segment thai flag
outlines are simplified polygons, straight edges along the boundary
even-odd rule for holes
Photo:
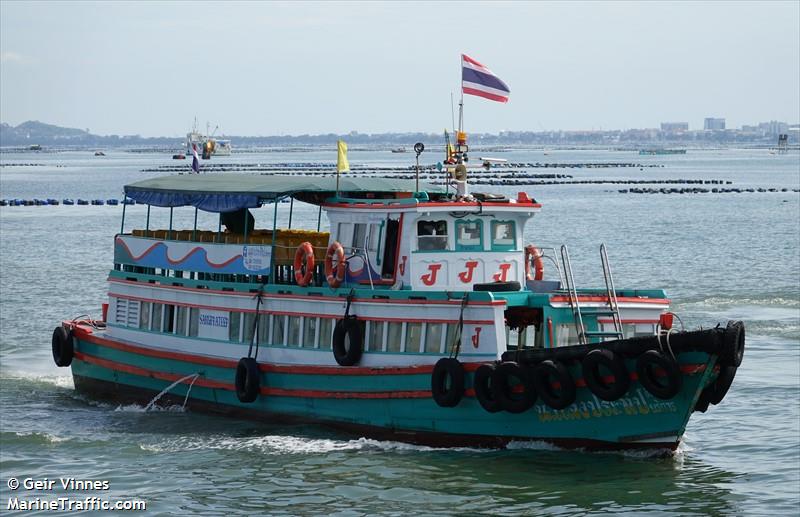
[[[200,169],[199,157],[195,143],[192,143],[192,153],[193,157],[192,164],[192,169],[194,173],[199,173]]]
[[[482,97],[491,100],[504,103],[508,102],[510,91],[509,87],[486,67],[480,63],[466,55],[462,53],[462,91],[463,93]]]

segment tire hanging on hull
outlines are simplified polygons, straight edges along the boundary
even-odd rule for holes
[[[363,334],[361,325],[355,316],[346,316],[345,318],[337,321],[333,335],[332,348],[335,360],[341,366],[352,366],[357,364],[361,359],[363,352]]]
[[[483,364],[475,371],[473,384],[476,398],[483,409],[490,413],[495,413],[501,411],[502,407],[499,401],[493,396],[491,388],[491,378],[496,368],[494,364]]]
[[[70,366],[74,355],[74,348],[72,336],[72,332],[67,330],[62,326],[58,326],[53,331],[51,347],[52,347],[52,353],[55,364],[60,367],[66,367]]]
[[[599,398],[606,401],[615,401],[622,397],[628,390],[630,386],[630,374],[621,355],[607,349],[596,349],[589,352],[581,361],[583,377],[590,391]],[[601,366],[611,373],[613,380],[609,380],[607,376],[602,375]]]
[[[576,398],[576,385],[566,366],[562,362],[555,360],[544,360],[533,368],[533,382],[537,393],[540,399],[550,407],[557,410],[564,409],[572,404]],[[557,383],[558,389],[553,385]]]
[[[503,362],[496,367],[491,379],[491,388],[493,397],[498,401],[503,409],[511,413],[521,413],[529,409],[534,405],[537,395],[531,370],[515,362]]]
[[[695,406],[694,411],[705,412],[710,404],[716,405],[721,402],[729,391],[738,369],[734,366],[721,366],[720,371],[714,382],[707,386],[701,393]]]
[[[256,400],[260,392],[260,372],[258,364],[254,358],[250,357],[244,357],[239,360],[237,365],[235,377],[235,387],[238,400],[243,403],[251,403]]]
[[[463,367],[460,361],[454,358],[443,358],[438,360],[434,367],[431,377],[431,390],[433,398],[438,405],[442,407],[454,407],[458,405],[462,399],[464,392],[465,376]]]
[[[673,360],[667,357],[662,353],[656,350],[649,350],[638,356],[636,364],[636,368],[639,381],[649,393],[658,398],[664,400],[669,400],[676,396],[679,392],[682,386],[682,375],[678,364]]]

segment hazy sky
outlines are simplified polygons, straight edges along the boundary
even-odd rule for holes
[[[460,53],[466,53],[486,65],[512,88],[508,105],[466,96],[465,124],[468,131],[656,128],[661,121],[688,121],[691,129],[701,128],[704,116],[727,117],[728,128],[772,119],[800,122],[800,1],[676,3],[407,2],[233,3],[224,2],[130,3],[21,2],[2,0],[0,4],[0,120],[14,125],[30,119],[89,130],[96,134],[185,135],[195,115],[204,127],[207,120],[227,134],[244,135],[405,131],[439,131],[451,125],[450,94],[460,92]]]

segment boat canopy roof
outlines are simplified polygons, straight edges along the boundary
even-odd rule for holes
[[[336,177],[235,174],[187,174],[157,177],[126,185],[124,191],[127,197],[140,203],[164,207],[193,206],[208,212],[229,212],[247,208],[253,208],[289,197],[312,203],[319,204],[336,193]],[[395,197],[397,193],[412,193],[416,191],[415,180],[355,177],[343,173],[339,180],[339,195],[345,197],[381,199]],[[444,188],[420,182],[420,191],[430,194],[444,194]]]

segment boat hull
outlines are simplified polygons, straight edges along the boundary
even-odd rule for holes
[[[330,367],[261,364],[260,391],[257,401],[248,404],[238,401],[234,386],[236,362],[119,343],[95,334],[77,332],[72,370],[76,389],[92,397],[146,405],[162,390],[180,380],[159,403],[182,404],[188,393],[187,409],[276,422],[318,422],[364,436],[430,445],[501,447],[515,440],[543,441],[570,448],[603,449],[675,449],[703,388],[709,383],[716,357],[702,352],[691,352],[678,355],[684,380],[681,391],[669,401],[654,398],[631,374],[632,383],[627,393],[614,402],[599,401],[581,378],[580,365],[569,366],[578,387],[576,401],[564,410],[553,410],[540,400],[529,410],[519,414],[486,412],[475,397],[473,379],[478,363],[465,363],[466,376],[465,395],[456,408],[439,407],[431,397],[431,365],[402,368]],[[629,371],[636,371],[633,361],[629,360]]]

